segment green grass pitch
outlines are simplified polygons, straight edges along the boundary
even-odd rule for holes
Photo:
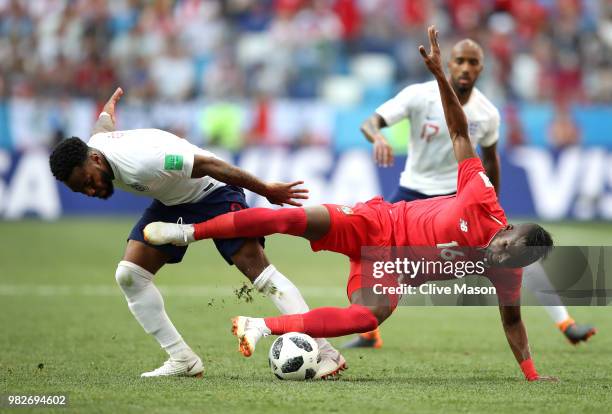
[[[139,373],[158,367],[166,358],[153,339],[145,334],[129,312],[123,296],[115,284],[114,273],[133,219],[89,219],[84,218],[48,223],[31,221],[1,224],[0,275],[0,394],[68,393],[69,407],[59,412],[170,412],[314,413],[319,412],[509,412],[605,412],[612,406],[612,312],[607,308],[570,308],[575,319],[596,324],[600,331],[587,346],[571,347],[549,320],[542,308],[524,308],[533,356],[540,373],[559,376],[560,383],[526,383],[505,341],[496,308],[401,307],[381,328],[385,342],[383,350],[352,350],[345,353],[350,368],[339,382],[278,382],[269,371],[266,358],[271,338],[264,339],[251,359],[242,358],[230,333],[230,317],[238,314],[255,315],[277,314],[268,300],[255,294],[251,303],[237,299],[233,292],[247,279],[225,264],[209,241],[191,247],[183,264],[166,266],[155,280],[164,292],[167,312],[190,345],[203,357],[206,369],[203,380],[181,378],[140,380]],[[347,304],[344,292],[348,263],[342,256],[325,253],[312,254],[305,241],[283,236],[269,237],[267,251],[272,262],[301,288],[311,306]],[[612,245],[612,223],[548,224],[560,244]],[[332,340],[338,345],[344,338]]]

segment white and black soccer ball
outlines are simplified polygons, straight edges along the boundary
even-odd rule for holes
[[[271,346],[269,353],[269,363],[272,373],[278,378],[284,380],[303,380],[312,379],[317,373],[319,352],[318,346],[314,339],[304,333],[291,332],[278,337]]]

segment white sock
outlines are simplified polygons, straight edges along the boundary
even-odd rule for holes
[[[566,306],[544,306],[549,315],[552,320],[558,325],[570,318]]]
[[[253,284],[256,289],[269,297],[282,314],[299,314],[308,312],[309,308],[298,289],[292,282],[276,269],[273,265],[269,265],[255,280]],[[317,338],[316,341],[320,350],[334,350],[331,345],[325,338]]]
[[[128,306],[134,316],[147,333],[153,335],[163,349],[172,357],[178,359],[184,359],[192,352],[167,316],[161,294],[152,281],[154,275],[136,264],[126,261],[120,261],[116,271],[116,279],[127,300]]]
[[[569,315],[566,308],[559,297],[555,292],[556,290],[550,282],[543,267],[540,262],[536,262],[524,268],[523,273],[523,286],[529,289],[535,295],[539,302],[543,304],[551,319],[557,324],[563,322],[569,318]]]
[[[255,326],[262,332],[263,336],[269,336],[271,333],[271,331],[266,324],[264,318],[249,318],[249,327],[252,323]]]

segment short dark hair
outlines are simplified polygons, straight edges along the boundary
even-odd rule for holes
[[[86,159],[89,151],[89,148],[87,144],[77,137],[72,137],[62,141],[56,145],[51,154],[49,160],[50,168],[53,175],[56,179],[63,182],[67,181],[75,167],[82,166]]]
[[[546,259],[552,250],[554,243],[551,234],[538,224],[530,223],[528,229],[525,234],[525,245],[535,249],[534,254],[541,259]]]

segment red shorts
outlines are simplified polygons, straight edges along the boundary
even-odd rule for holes
[[[399,286],[398,280],[396,276],[386,275],[379,279],[373,277],[370,271],[364,269],[365,265],[360,261],[351,260],[349,277],[347,283],[347,296],[350,301],[354,292],[361,289],[368,289],[367,293],[364,292],[366,303],[363,304],[367,306],[385,305],[396,308],[401,297],[399,294],[392,294],[384,291],[385,288],[395,288]]]
[[[312,251],[326,250],[344,254],[350,258],[350,271],[347,283],[347,295],[350,301],[353,292],[363,288],[374,289],[377,284],[377,292],[383,287],[393,287],[398,286],[397,277],[385,276],[381,279],[373,278],[370,269],[363,269],[369,267],[362,260],[362,247],[388,247],[392,245],[392,229],[390,221],[385,216],[386,212],[385,205],[389,205],[380,196],[365,203],[359,203],[352,207],[330,204],[324,204],[330,215],[330,229],[324,237],[316,241],[311,242]],[[389,306],[396,307],[400,296],[396,295],[387,295]]]
[[[384,207],[389,204],[379,196],[365,203],[358,203],[353,207],[331,204],[324,204],[330,215],[330,229],[324,237],[316,241],[311,242],[312,251],[326,250],[344,254],[353,260],[359,260],[361,256],[361,248],[365,246],[372,246],[383,247],[392,245],[392,225],[389,218],[385,216],[386,211]]]

